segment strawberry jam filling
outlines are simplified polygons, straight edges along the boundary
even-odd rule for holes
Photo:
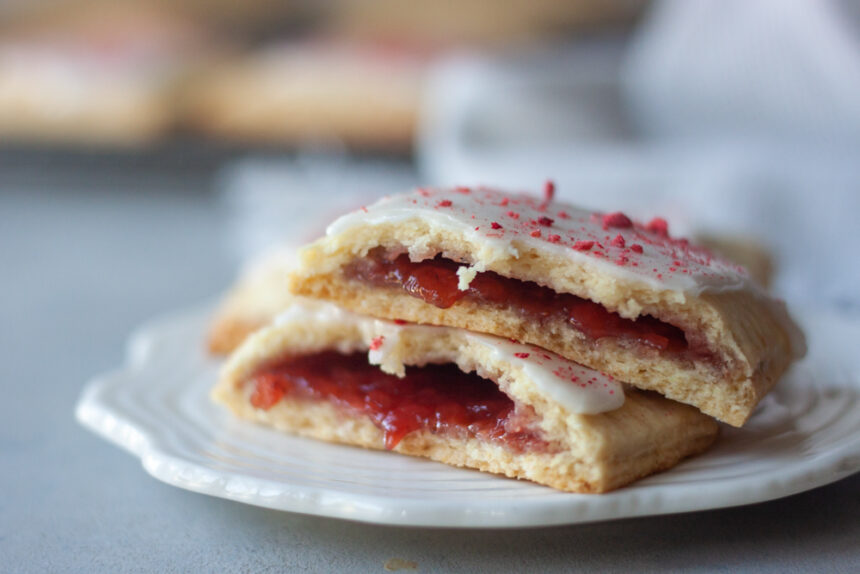
[[[401,378],[382,372],[377,366],[369,364],[365,352],[346,355],[331,351],[291,359],[259,371],[250,380],[251,389],[250,402],[256,408],[267,410],[286,397],[303,400],[328,401],[349,412],[367,415],[384,433],[385,447],[392,450],[407,434],[420,430],[503,442],[517,451],[545,449],[549,446],[540,438],[539,431],[529,425],[529,415],[517,410],[512,400],[498,389],[496,384],[473,373],[463,373],[454,364],[407,367],[405,377]]]
[[[493,272],[478,272],[466,290],[459,290],[457,271],[461,264],[440,256],[419,262],[412,262],[405,253],[391,259],[378,252],[372,252],[367,258],[356,261],[346,269],[347,275],[358,280],[380,286],[398,287],[415,297],[441,308],[445,309],[464,299],[514,310],[524,316],[541,321],[560,316],[574,328],[593,340],[611,337],[633,342],[663,351],[681,352],[689,348],[684,332],[679,328],[650,316],[642,316],[634,320],[626,319],[598,304],[571,294],[559,293],[533,282],[508,278]]]

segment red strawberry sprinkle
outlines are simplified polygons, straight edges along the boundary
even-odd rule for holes
[[[545,202],[549,202],[553,200],[555,192],[555,183],[551,180],[546,180],[544,187],[544,194]]]
[[[666,237],[668,236],[668,224],[666,220],[659,217],[654,217],[646,226],[646,230],[647,230],[661,236]]]
[[[369,348],[374,351],[379,349],[382,345],[384,340],[384,336],[380,334],[380,336],[375,337],[372,341]]]
[[[608,214],[606,214],[602,217],[602,221],[604,228],[610,227],[621,228],[628,228],[632,226],[632,220],[624,214],[620,212],[615,212]]]

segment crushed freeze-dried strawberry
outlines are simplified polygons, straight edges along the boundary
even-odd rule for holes
[[[647,230],[661,236],[666,237],[668,236],[668,224],[666,220],[659,217],[654,217],[646,226],[646,230]]]
[[[633,224],[631,219],[621,212],[615,212],[607,214],[602,217],[602,221],[604,228],[610,227],[619,228],[627,228],[632,227]]]

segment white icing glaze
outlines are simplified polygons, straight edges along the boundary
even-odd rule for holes
[[[327,235],[334,236],[356,226],[375,225],[419,219],[461,236],[480,248],[475,259],[487,265],[491,262],[519,256],[519,247],[525,246],[544,252],[559,254],[602,273],[627,280],[640,281],[654,288],[696,294],[706,291],[719,291],[747,288],[752,284],[745,270],[681,239],[674,239],[659,231],[659,226],[648,226],[631,221],[621,214],[604,214],[587,211],[565,203],[545,200],[534,196],[508,193],[486,188],[422,189],[410,193],[388,196],[372,205],[342,217],[328,227]],[[460,288],[468,285],[469,275],[460,274]]]
[[[379,365],[386,372],[403,375],[399,342],[403,336],[418,331],[428,334],[451,333],[489,349],[505,371],[519,367],[542,394],[555,401],[572,414],[595,414],[620,408],[624,402],[624,391],[622,385],[611,377],[570,361],[537,347],[513,342],[501,338],[453,328],[412,324],[399,324],[353,313],[329,303],[298,298],[296,302],[276,318],[274,324],[282,326],[296,323],[335,326],[346,333],[359,331],[363,340],[346,337],[338,349],[342,352],[351,352],[367,346],[365,341],[374,341],[373,348],[368,351],[369,363]]]
[[[496,337],[464,331],[466,338],[491,348],[499,361],[513,365],[519,365],[525,374],[541,392],[563,406],[568,412],[576,414],[594,414],[614,410],[621,407],[624,401],[624,393],[622,385],[610,376],[565,359],[555,354],[534,346],[517,343]]]

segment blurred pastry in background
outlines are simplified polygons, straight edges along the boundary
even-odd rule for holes
[[[335,0],[324,5],[323,25],[342,37],[403,40],[440,45],[502,46],[561,39],[579,32],[629,26],[641,12],[645,4],[644,0],[611,0],[600,2],[581,0],[510,0],[502,3],[492,0],[465,0],[457,3],[455,10],[445,3],[423,0],[404,2],[397,0]]]
[[[259,41],[265,38],[282,36],[288,32],[295,32],[312,27],[318,22],[321,2],[310,0],[243,0],[239,2],[232,0],[143,0],[149,3],[176,9],[180,8],[202,26],[221,37],[228,37],[242,43],[250,41]]]
[[[453,11],[429,1],[403,3],[386,0],[335,1],[331,2],[251,0],[240,5],[222,0],[127,0],[60,0],[0,6],[0,136],[6,141],[64,143],[94,145],[130,145],[157,140],[181,127],[185,132],[232,144],[294,148],[346,148],[376,152],[411,153],[427,66],[444,53],[462,48],[490,50],[563,40],[584,31],[593,32],[629,25],[641,10],[643,0],[614,0],[607,3],[518,0],[499,5],[489,0],[467,0]]]
[[[315,40],[307,42],[286,42],[273,44],[258,51],[211,68],[194,82],[186,96],[185,123],[188,128],[219,139],[236,143],[299,146],[342,147],[401,152],[410,150],[416,128],[422,82],[429,57],[419,51],[376,44],[357,44],[331,40]]]
[[[768,248],[755,239],[750,237],[734,235],[698,234],[695,238],[695,242],[709,249],[717,254],[743,266],[748,272],[751,278],[767,289],[771,286],[775,269],[772,255]]]
[[[0,32],[0,137],[7,141],[67,143],[94,145],[132,145],[150,141],[164,134],[173,127],[175,90],[186,66],[202,53],[205,33],[179,13],[149,4],[130,2],[112,3],[92,2],[68,3],[61,8],[43,13],[29,14],[17,21],[7,22]]]
[[[363,150],[389,152],[411,152],[415,136],[423,86],[429,64],[442,54],[462,48],[491,49],[562,38],[585,29],[594,30],[631,22],[643,5],[640,1],[615,1],[607,3],[565,2],[550,0],[507,2],[501,5],[487,0],[472,0],[460,3],[455,11],[431,2],[393,2],[386,0],[318,3],[303,12],[306,16],[315,11],[316,18],[306,18],[305,39],[290,38],[285,29],[280,38],[252,52],[225,61],[194,78],[185,99],[183,124],[188,131],[235,144]]]

